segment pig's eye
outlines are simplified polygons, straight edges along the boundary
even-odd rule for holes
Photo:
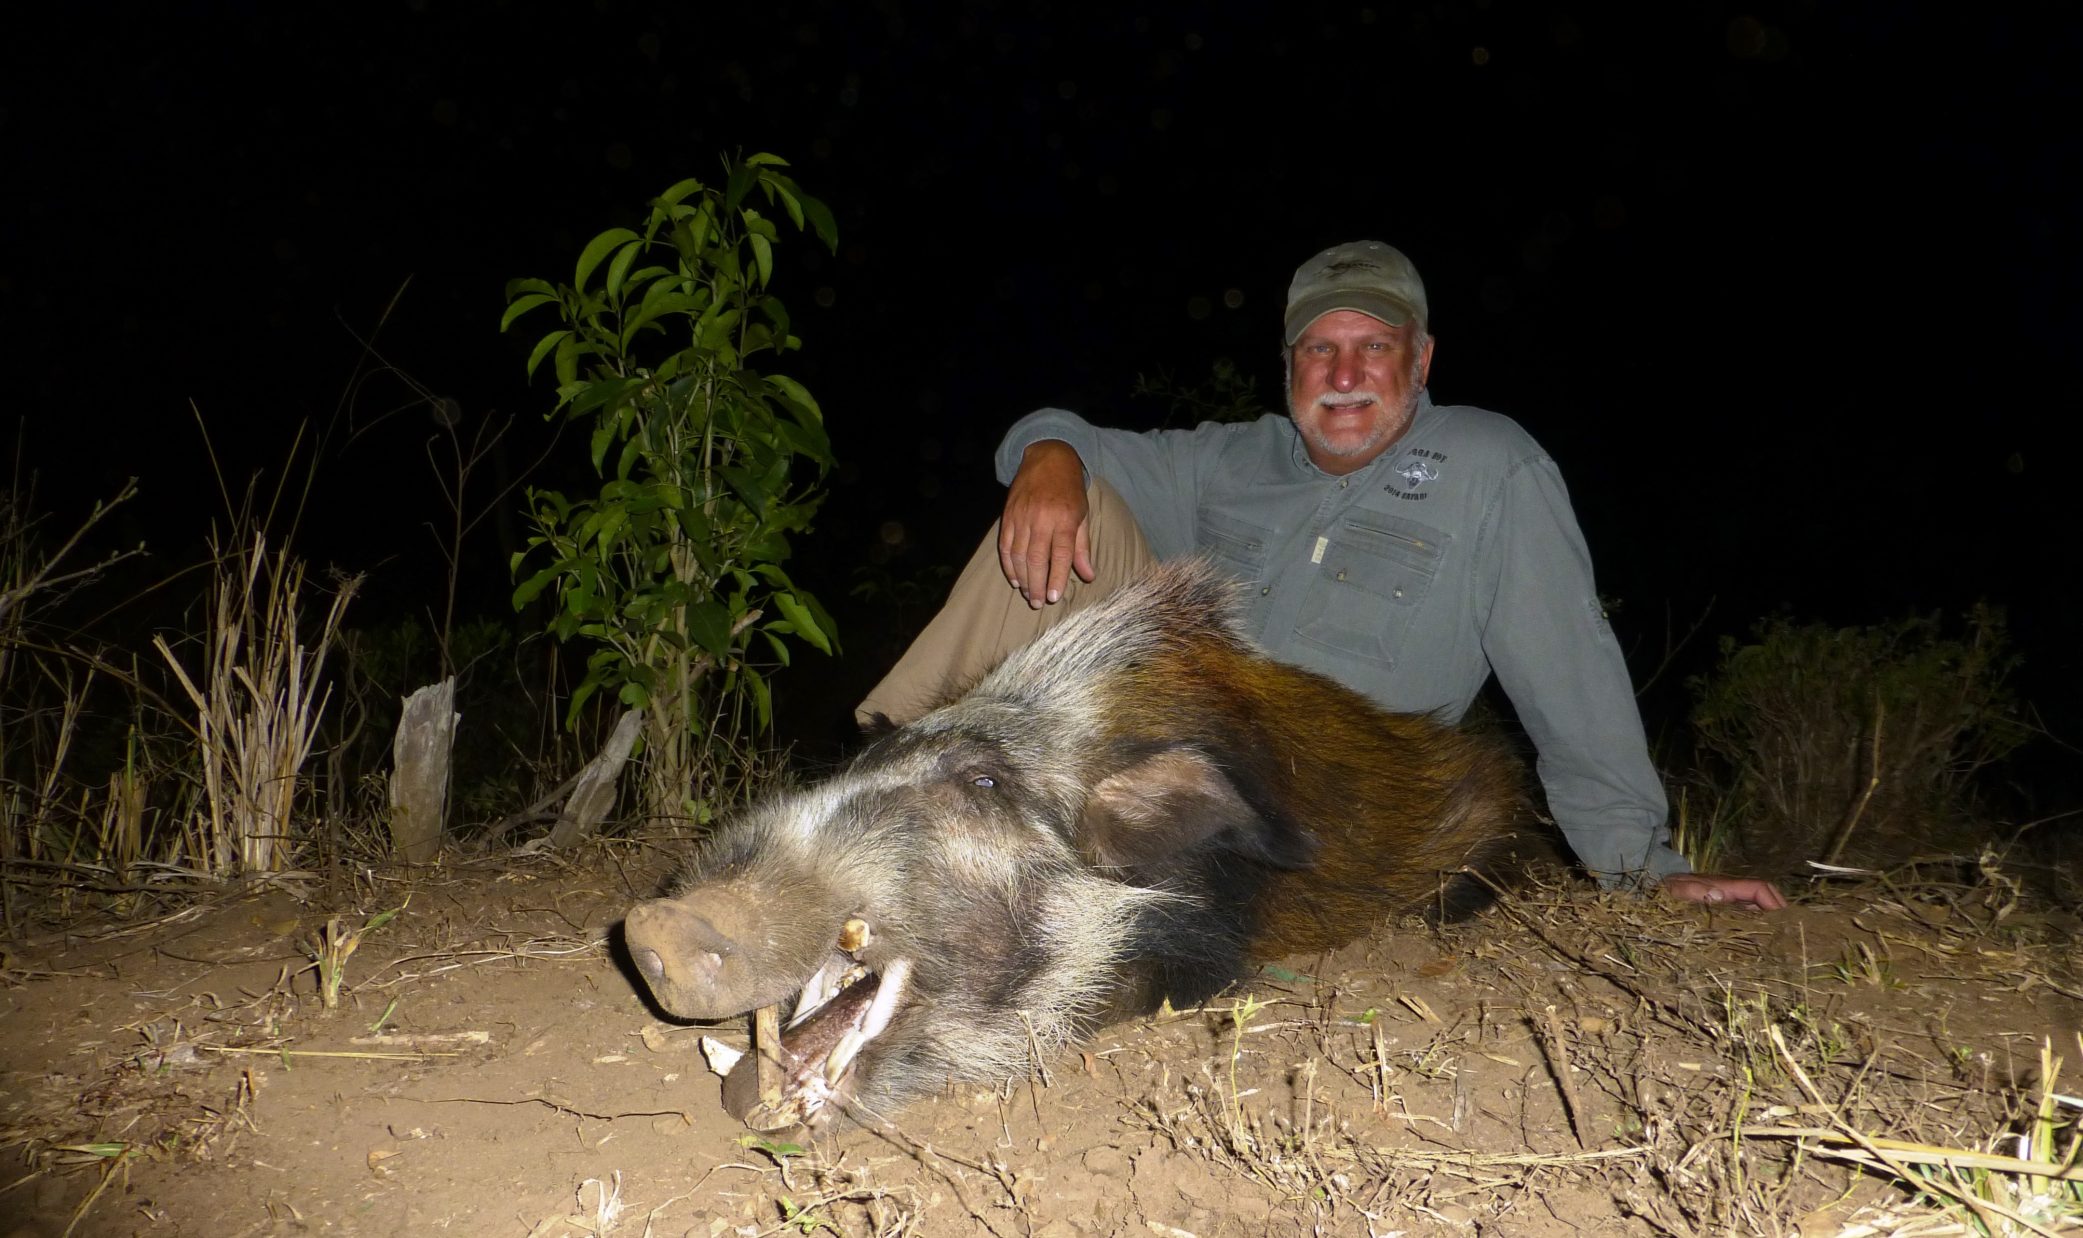
[[[996,780],[988,775],[977,775],[972,778],[972,785],[985,789],[995,788]]]

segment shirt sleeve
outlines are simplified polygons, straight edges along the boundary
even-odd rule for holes
[[[1478,535],[1479,586],[1490,590],[1487,614],[1479,607],[1483,651],[1537,749],[1536,766],[1551,812],[1579,860],[1602,885],[1653,884],[1665,877],[1690,871],[1689,862],[1670,846],[1666,795],[1650,758],[1629,672],[1595,589],[1591,561],[1559,471],[1545,455],[1534,455],[1511,467]]]
[[[1058,409],[1042,409],[1023,418],[1009,429],[995,456],[996,473],[1001,484],[1011,484],[1027,447],[1040,440],[1065,441],[1079,456],[1089,477],[1105,479],[1126,500],[1154,554],[1164,560],[1192,553],[1196,546],[1197,504],[1202,482],[1236,427],[1205,425],[1196,430],[1137,432],[1094,427],[1077,414]]]

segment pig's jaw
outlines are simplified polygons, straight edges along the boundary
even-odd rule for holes
[[[865,969],[847,952],[835,952],[804,986],[794,1014],[782,1036],[783,1081],[780,1099],[773,1103],[756,1102],[742,1117],[755,1130],[772,1131],[797,1126],[818,1127],[828,1123],[850,1089],[852,1071],[862,1049],[885,1030],[907,996],[913,964],[904,958],[888,961],[879,974]]]

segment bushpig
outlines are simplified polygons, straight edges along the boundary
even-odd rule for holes
[[[669,896],[631,909],[624,932],[631,958],[662,1009],[685,1019],[720,1019],[796,996],[796,1013],[783,1037],[784,1101],[753,1108],[743,1068],[725,1088],[731,1110],[762,1128],[823,1124],[843,1109],[872,1122],[952,1080],[997,1080],[1027,1072],[1034,1051],[1055,1052],[1113,1020],[1209,999],[1262,961],[1343,945],[1394,914],[1464,906],[1481,893],[1464,869],[1495,855],[1523,819],[1522,769],[1498,743],[1418,715],[1389,714],[1325,677],[1270,660],[1237,630],[1234,586],[1203,562],[1171,563],[1051,629],[953,702],[880,739],[822,784],[774,796],[719,824],[686,865]]]

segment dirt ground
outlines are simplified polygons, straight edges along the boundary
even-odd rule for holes
[[[2070,1226],[2019,1178],[1960,1161],[1969,1152],[2015,1157],[2044,1090],[2042,1043],[2067,1062],[2052,1092],[2083,1093],[2083,993],[2073,912],[2023,896],[1999,873],[1927,875],[1803,890],[1794,909],[1766,917],[1542,886],[1459,926],[1391,925],[1332,957],[1291,960],[1209,1007],[1125,1025],[1005,1086],[958,1083],[880,1132],[855,1128],[802,1146],[751,1137],[724,1114],[696,1041],[706,1030],[743,1043],[743,1028],[699,1029],[662,1021],[639,994],[611,933],[631,901],[654,892],[667,857],[623,842],[569,864],[544,860],[366,875],[341,928],[403,905],[348,958],[338,1008],[324,1008],[309,948],[328,920],[322,899],[273,890],[135,923],[104,919],[12,943],[0,961],[0,1138],[15,1161],[0,1197],[0,1235],[513,1235],[1083,1235],[1964,1233],[1939,1215],[1948,1182],[1981,1196],[1990,1233],[2038,1207],[2042,1233]]]

